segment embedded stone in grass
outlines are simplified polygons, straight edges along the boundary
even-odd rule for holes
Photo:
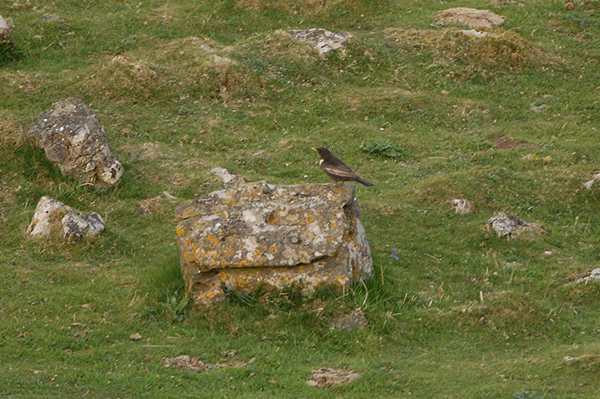
[[[42,19],[43,19],[50,22],[55,22],[64,26],[64,27],[68,27],[68,23],[64,19],[57,15],[49,14],[51,13],[46,13],[42,15]]]
[[[472,213],[473,211],[473,206],[471,202],[467,200],[463,199],[453,199],[452,203],[456,213],[459,214],[463,214]]]
[[[354,310],[351,314],[345,315],[330,323],[329,327],[331,328],[344,330],[357,328],[360,329],[364,329],[367,325],[367,320],[363,312],[359,309]]]
[[[213,168],[210,172],[220,178],[223,182],[223,183],[227,184],[234,180],[237,177],[231,174],[226,169],[219,167],[215,167],[217,168]]]
[[[339,49],[346,46],[348,41],[352,36],[349,32],[342,32],[334,33],[324,29],[316,28],[317,29],[297,30],[292,30],[286,31],[299,41],[306,42],[314,46],[318,50],[320,54],[324,54],[330,51]]]
[[[492,229],[496,231],[499,237],[506,236],[508,240],[511,240],[521,236],[529,236],[546,233],[538,224],[528,222],[518,216],[505,214],[507,213],[501,213],[489,219],[488,222],[491,226]]]
[[[256,358],[252,358],[247,361],[239,361],[232,363],[219,362],[217,363],[205,363],[198,358],[200,357],[194,357],[187,355],[176,356],[178,357],[165,358],[165,367],[177,367],[183,370],[194,371],[194,372],[209,371],[213,369],[232,368],[239,368],[248,366],[252,364],[256,361]]]
[[[600,269],[593,269],[588,276],[583,279],[586,281],[592,280],[599,281],[600,281]]]
[[[502,26],[505,22],[505,17],[494,13],[488,10],[483,10],[461,7],[457,7],[438,12],[436,15],[438,19],[441,23],[452,23],[464,25],[471,27],[483,27],[490,28],[496,26]]]
[[[320,285],[332,285],[344,290],[358,279],[371,277],[374,271],[370,248],[360,217],[360,209],[354,194],[354,184],[347,184],[340,186],[316,184],[280,186],[260,182],[244,184],[212,193],[205,197],[176,208],[178,244],[187,295],[196,305],[208,305],[226,299],[224,288],[247,294],[260,287],[267,289],[281,289],[295,284],[306,296],[310,296]]]
[[[27,230],[27,234],[32,238],[48,237],[60,222],[63,237],[67,240],[79,240],[85,235],[93,236],[103,231],[106,225],[100,215],[94,212],[87,216],[65,204],[48,196],[44,196],[39,201],[31,223]]]
[[[76,98],[58,99],[51,108],[43,112],[28,132],[28,138],[36,145],[43,149],[48,159],[59,166],[63,173],[78,179],[84,180],[89,183],[96,183],[113,186],[118,184],[124,171],[122,164],[114,157],[108,146],[104,130],[99,124],[93,111],[86,107],[81,99]]]
[[[14,40],[9,27],[6,21],[5,21],[0,14],[0,51],[11,50],[15,50],[15,45]],[[3,54],[0,54],[0,58],[1,56]]]
[[[313,370],[311,379],[306,383],[310,386],[320,388],[324,388],[336,385],[339,385],[352,382],[356,379],[360,377],[360,374],[351,370],[347,371],[339,369],[329,368],[322,368],[317,370]]]
[[[130,335],[130,339],[134,341],[137,341],[142,339],[143,337],[140,333],[137,333]]]

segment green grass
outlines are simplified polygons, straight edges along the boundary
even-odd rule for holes
[[[482,8],[481,2],[304,1],[288,2],[273,0],[98,2],[30,0],[22,6],[0,4],[0,14],[14,26],[15,52],[0,57],[0,318],[0,395],[7,397],[212,397],[252,397],[571,398],[595,398],[600,385],[599,368],[593,358],[565,362],[565,356],[600,355],[600,284],[576,282],[600,264],[597,248],[600,232],[598,186],[582,187],[600,170],[598,95],[600,18],[592,2],[575,2],[572,11],[559,2],[536,1],[484,5],[507,18],[502,39],[478,41],[458,35],[459,26],[440,27],[435,18],[436,11],[459,6]],[[375,278],[340,297],[326,290],[304,301],[294,289],[279,293],[256,292],[200,311],[185,305],[176,239],[174,207],[223,187],[209,171],[219,165],[249,181],[265,180],[276,185],[329,181],[319,168],[312,146],[326,146],[376,186],[356,189],[374,260]],[[119,187],[103,191],[69,179],[24,139],[38,115],[57,99],[70,96],[80,97],[96,113],[113,152],[127,170]],[[40,196],[50,195],[82,211],[101,213],[108,228],[94,240],[72,243],[28,240],[25,232]],[[324,56],[278,31],[314,27],[354,34],[346,49]],[[500,211],[540,224],[546,234],[508,242],[486,228],[486,221]],[[306,385],[312,370],[324,367],[348,368],[363,373],[353,384],[319,390]],[[207,363],[257,360],[250,366],[195,373],[164,367],[164,357],[195,355]],[[330,331],[328,322],[361,306],[370,324],[363,331]],[[464,197],[476,204],[474,214],[455,215],[451,199]],[[140,202],[154,198],[157,212],[146,216],[139,211]],[[62,17],[67,25],[41,19],[44,12]],[[176,200],[157,197],[167,190]],[[135,333],[143,334],[138,342],[128,338]]]

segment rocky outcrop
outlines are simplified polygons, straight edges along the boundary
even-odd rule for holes
[[[315,184],[288,186],[277,186],[260,182],[243,184],[224,190],[214,192],[205,197],[176,208],[178,242],[182,269],[188,296],[196,305],[209,304],[226,298],[223,287],[241,292],[249,292],[260,286],[277,289],[294,284],[300,287],[309,296],[321,284],[332,284],[345,289],[357,278],[368,278],[373,274],[370,248],[360,218],[359,205],[354,196],[354,185],[348,184],[340,186]]]
[[[75,178],[91,183],[98,183],[111,186],[118,184],[124,171],[122,164],[112,154],[108,146],[104,130],[99,124],[93,111],[86,107],[81,99],[75,98],[68,98],[56,101],[49,110],[43,112],[28,132],[29,139],[36,145],[43,149],[48,159],[59,166],[62,172]]]
[[[105,227],[105,223],[100,215],[94,212],[87,216],[65,204],[48,196],[44,196],[39,201],[32,220],[27,230],[27,234],[33,238],[48,237],[60,224],[62,235],[65,240],[79,240],[85,235],[93,236],[103,231]]]

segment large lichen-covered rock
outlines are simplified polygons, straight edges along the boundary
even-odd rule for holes
[[[333,284],[345,289],[357,278],[367,278],[373,275],[370,249],[360,217],[359,205],[354,196],[354,185],[325,185],[317,184],[278,186],[260,182],[244,184],[212,193],[207,196],[176,208],[178,242],[182,269],[188,296],[197,305],[209,304],[225,299],[224,287],[241,292],[249,292],[260,286],[277,289],[296,284],[308,296],[321,284]]]
[[[43,112],[28,132],[29,139],[36,145],[43,149],[48,159],[59,166],[63,173],[90,183],[99,183],[111,186],[118,184],[124,171],[122,164],[114,157],[108,146],[104,130],[99,124],[93,111],[86,107],[81,99],[75,98],[68,98],[55,101],[51,108]]]

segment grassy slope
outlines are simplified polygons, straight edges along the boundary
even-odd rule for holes
[[[494,398],[543,396],[561,398],[596,397],[599,366],[589,361],[564,362],[563,357],[599,353],[599,285],[573,282],[598,265],[598,188],[581,189],[598,169],[598,18],[591,3],[576,2],[574,11],[557,2],[500,3],[488,7],[506,17],[511,40],[482,46],[435,24],[434,12],[456,6],[482,7],[478,2],[304,1],[293,7],[282,1],[194,1],[94,2],[32,0],[24,9],[0,5],[1,15],[13,23],[21,58],[0,66],[3,94],[0,98],[0,292],[0,392],[7,397],[174,397],[331,397],[350,393],[353,397]],[[218,165],[251,180],[281,184],[326,182],[309,147],[325,144],[376,186],[357,190],[375,262],[376,278],[339,299],[326,292],[305,303],[291,293],[263,295],[250,305],[236,301],[206,310],[188,310],[182,322],[175,306],[182,286],[174,230],[173,206],[222,187],[207,171]],[[96,111],[113,151],[127,171],[119,188],[100,192],[65,177],[22,139],[36,117],[58,97],[78,96]],[[97,211],[107,220],[107,229],[97,240],[75,244],[27,241],[24,233],[40,196],[48,194],[85,212]],[[310,27],[351,31],[355,36],[346,50],[323,58],[275,30]],[[239,360],[258,359],[251,367],[196,374],[163,367],[163,357],[189,354],[214,363],[235,348]],[[540,224],[547,233],[529,240],[505,241],[484,228],[486,220],[502,210]],[[321,367],[345,367],[364,372],[352,385],[319,390],[305,386],[311,370]],[[369,329],[349,332],[329,331],[326,322],[361,305],[367,314]],[[142,215],[138,204],[165,191],[177,197],[176,201],[161,200],[156,214]],[[476,203],[475,214],[454,215],[449,200],[460,196]],[[393,145],[404,155],[398,159],[360,150],[383,142]],[[200,45],[205,43],[231,62],[218,66]],[[45,12],[65,18],[69,27],[41,19]],[[529,143],[494,152],[500,142]],[[128,337],[138,331],[145,337],[136,343]],[[126,63],[111,62],[117,54],[126,58]],[[399,261],[390,260],[395,246]]]

